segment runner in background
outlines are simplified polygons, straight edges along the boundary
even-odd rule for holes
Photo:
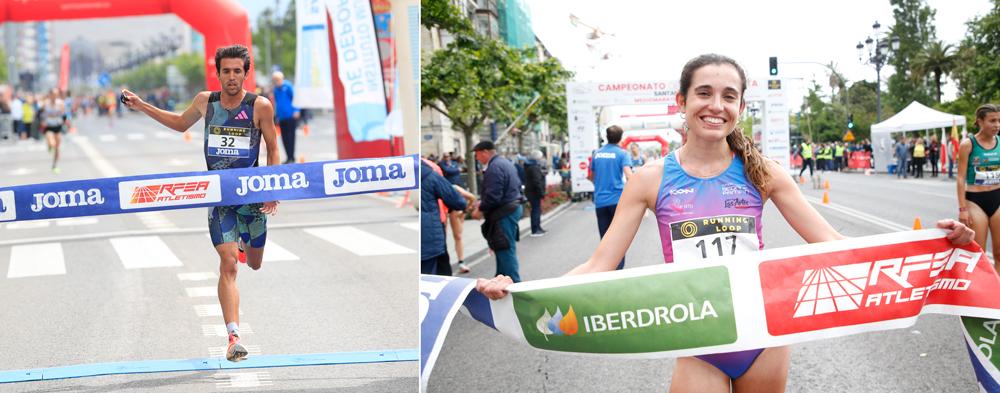
[[[61,137],[65,130],[66,122],[67,121],[64,102],[59,98],[61,93],[56,89],[52,89],[42,104],[39,114],[41,124],[49,151],[53,153],[53,158],[51,170],[55,173],[59,173],[58,163],[60,152]]]
[[[197,93],[188,109],[181,114],[165,111],[147,103],[131,91],[122,90],[122,102],[131,109],[137,110],[166,126],[182,133],[200,120],[204,119],[204,152],[208,170],[254,167],[258,166],[261,138],[266,143],[267,165],[279,165],[280,161],[273,122],[274,116],[273,108],[267,99],[246,91],[242,87],[251,63],[248,49],[240,44],[216,50],[215,62],[222,91]],[[267,215],[276,214],[278,201],[262,203],[230,206],[217,206],[209,209],[208,221],[211,240],[219,256],[220,275],[218,285],[218,295],[229,337],[226,358],[230,361],[244,360],[248,353],[239,340],[239,290],[236,283],[238,261],[242,259],[254,270],[261,268],[267,232]],[[241,259],[243,245],[247,246],[245,256]]]
[[[975,123],[980,130],[975,135],[962,141],[959,148],[957,176],[957,191],[960,221],[976,231],[975,241],[985,250],[987,246],[987,232],[991,237],[995,269],[1000,269],[1000,217],[996,212],[1000,206],[1000,145],[1000,137],[997,136],[1000,131],[1000,105],[984,104],[977,109]]]
[[[632,177],[632,162],[629,154],[617,144],[622,140],[624,130],[615,124],[606,129],[606,144],[592,154],[592,162],[589,168],[589,179],[594,183],[594,203],[599,233],[602,240],[613,220],[626,181]],[[619,271],[625,266],[624,254],[617,267]]]
[[[745,105],[746,76],[742,68],[731,58],[709,53],[693,59],[684,66],[676,99],[684,115],[687,140],[683,146],[663,159],[649,163],[627,183],[611,226],[590,260],[570,271],[568,275],[582,274],[614,270],[619,259],[624,256],[638,229],[647,208],[656,212],[665,261],[691,263],[715,257],[753,252],[763,248],[760,220],[764,203],[771,199],[792,228],[809,243],[844,239],[806,200],[792,179],[779,164],[762,156],[737,126]],[[671,385],[670,392],[784,392],[791,355],[788,346],[720,354],[678,358]],[[498,299],[507,295],[505,288],[513,282],[508,277],[498,276],[491,280],[479,279],[477,289],[491,299]],[[972,240],[973,231],[954,220],[940,220],[937,227],[950,230],[948,237],[958,246]],[[713,221],[743,224],[722,226],[700,224]]]

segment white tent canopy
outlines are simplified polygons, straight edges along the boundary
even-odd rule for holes
[[[945,144],[949,143],[946,137],[948,134],[947,130],[954,126],[961,126],[962,130],[961,135],[965,135],[966,120],[964,116],[945,113],[928,107],[914,101],[901,111],[890,118],[871,126],[871,138],[873,143],[876,171],[887,171],[888,166],[895,162],[892,151],[893,141],[890,133],[941,129],[940,141]],[[943,153],[951,150],[942,149]]]
[[[946,127],[950,127],[954,125],[965,126],[966,120],[964,116],[945,113],[936,110],[923,105],[918,102],[914,101],[901,111],[890,118],[871,126],[871,131],[872,135],[884,133],[932,129]]]

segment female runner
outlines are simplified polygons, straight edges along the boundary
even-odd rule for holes
[[[590,260],[570,271],[569,275],[614,270],[635,236],[646,208],[653,209],[657,218],[665,261],[691,262],[719,256],[757,251],[763,247],[760,221],[764,202],[772,200],[791,227],[809,243],[844,239],[805,199],[791,177],[777,163],[762,156],[736,126],[745,107],[743,96],[747,83],[744,71],[732,58],[709,53],[693,59],[683,68],[676,100],[685,116],[686,140],[684,145],[661,160],[649,163],[627,183],[611,226]],[[671,392],[761,392],[783,392],[786,384],[790,353],[788,346],[737,352],[678,358],[672,379]],[[678,225],[684,222],[701,222],[702,219],[735,220],[746,224],[739,232],[714,232],[700,228],[690,237],[684,237]],[[479,279],[476,289],[491,299],[502,299],[511,280],[501,275],[491,280]],[[967,244],[975,234],[967,227],[953,220],[941,220],[936,226],[952,230],[948,236],[955,245]],[[712,241],[725,243],[725,247],[715,247]]]

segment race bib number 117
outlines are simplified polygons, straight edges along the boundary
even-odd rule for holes
[[[726,215],[722,216],[707,217],[681,221],[671,223],[671,241],[674,263],[680,263],[717,257],[734,255],[741,253],[759,250],[759,240],[756,232],[755,217],[739,215]]]

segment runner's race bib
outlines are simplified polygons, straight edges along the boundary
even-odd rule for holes
[[[210,125],[208,139],[208,155],[220,157],[243,158],[248,158],[250,150],[250,136],[251,130],[248,128],[225,126]]]
[[[759,251],[759,240],[756,232],[755,217],[739,215],[724,215],[722,216],[706,217],[674,222],[670,224],[671,232],[671,245],[675,263],[680,263],[734,255],[738,253]]]
[[[1000,166],[995,165],[991,166],[975,166],[975,185],[995,185],[1000,184]]]

